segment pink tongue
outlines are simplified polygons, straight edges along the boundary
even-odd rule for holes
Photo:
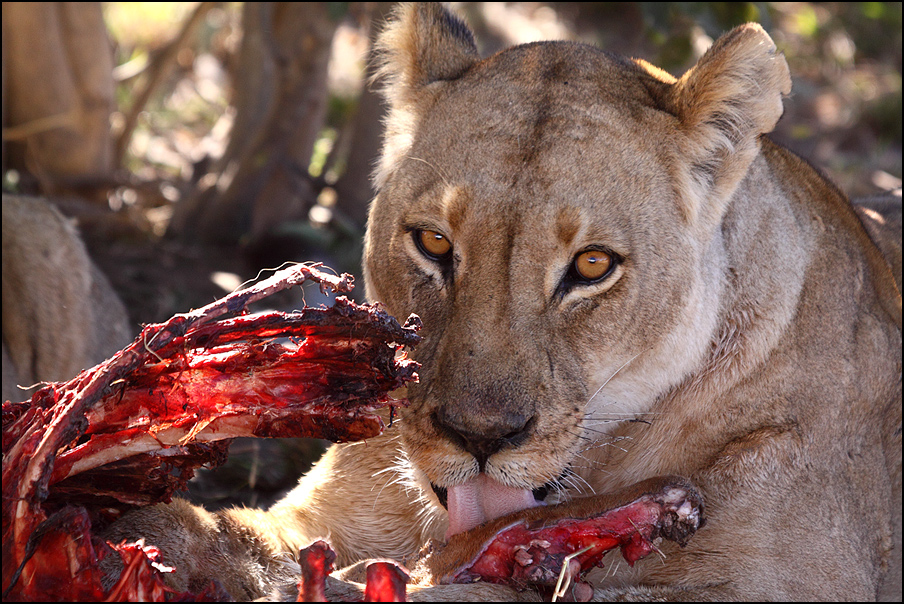
[[[448,497],[447,501],[450,524],[445,536],[447,541],[452,535],[469,530],[485,522],[515,511],[538,506],[543,504],[535,500],[531,490],[508,487],[482,473],[475,478],[461,485],[449,487],[447,491]]]

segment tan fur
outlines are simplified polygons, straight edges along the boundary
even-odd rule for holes
[[[131,338],[125,309],[105,277],[90,259],[74,225],[51,204],[43,199],[11,195],[2,195],[2,260],[3,400],[23,401],[34,391],[18,388],[32,386],[38,382],[68,380],[84,369],[102,361],[128,343]]]
[[[273,552],[292,552],[321,536],[331,540],[342,567],[373,556],[410,562],[428,538],[443,538],[449,520],[430,487],[459,485],[483,472],[512,488],[557,487],[547,501],[611,492],[666,473],[686,477],[702,491],[709,519],[685,550],[672,546],[630,568],[613,558],[593,579],[601,599],[901,599],[901,297],[888,262],[869,236],[898,238],[882,249],[900,249],[900,231],[865,230],[845,196],[807,163],[761,136],[773,129],[790,88],[787,64],[759,25],[743,25],[720,39],[693,70],[678,80],[651,66],[572,43],[525,44],[480,61],[468,30],[437,4],[403,5],[381,40],[391,113],[365,243],[366,293],[400,317],[416,311],[424,321],[423,341],[412,354],[423,366],[400,423],[370,442],[334,447],[287,498],[266,512],[239,510],[219,513],[217,539],[242,527]],[[613,251],[621,261],[607,279],[591,284],[568,282],[568,266],[580,251],[595,247]],[[531,595],[479,584],[417,588],[412,599],[517,599]],[[452,244],[453,256],[446,265],[420,253],[412,233],[419,229],[441,232]],[[463,447],[461,434],[511,440],[480,463]],[[240,574],[199,546],[187,573]]]
[[[855,210],[873,241],[879,247],[889,264],[900,292],[902,283],[902,248],[900,235],[902,231],[902,190],[898,189],[884,194],[852,200]]]

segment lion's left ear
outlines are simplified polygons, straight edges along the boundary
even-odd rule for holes
[[[719,222],[728,202],[759,150],[759,136],[772,130],[783,112],[782,96],[790,93],[791,81],[787,63],[769,36],[759,25],[753,23],[740,26],[718,39],[693,68],[675,83],[670,94],[670,109],[679,119],[683,136],[679,136],[680,192],[686,216],[692,224],[701,219],[706,223]]]

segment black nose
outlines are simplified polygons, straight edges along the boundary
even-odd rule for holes
[[[433,423],[438,431],[475,457],[482,472],[489,457],[504,448],[518,446],[528,437],[535,420],[522,414],[507,414],[491,418],[483,417],[477,420],[460,417],[453,417],[447,408],[443,407],[433,413]]]

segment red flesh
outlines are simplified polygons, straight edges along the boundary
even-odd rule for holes
[[[556,505],[528,508],[488,522],[469,531],[456,534],[445,544],[429,544],[415,571],[421,581],[436,583],[469,583],[480,581],[508,585],[517,589],[534,588],[550,596],[560,580],[569,585],[567,592],[558,594],[565,599],[585,600],[593,596],[592,586],[583,582],[582,577],[590,568],[601,566],[604,554],[618,546],[630,566],[656,549],[655,542],[661,538],[674,541],[683,547],[704,523],[702,497],[692,484],[680,476],[663,476],[649,479],[611,493],[575,499]]]
[[[575,557],[581,566],[581,571],[597,566],[608,551],[620,546],[624,557],[630,565],[654,551],[652,543],[660,516],[660,505],[646,497],[595,518],[563,520],[550,527],[531,530],[524,524],[518,524],[499,533],[472,565],[462,570],[452,582],[470,582],[478,577],[483,581],[539,584],[557,580],[563,558],[590,545],[590,550]],[[525,551],[530,558],[526,557],[518,551]],[[527,564],[518,563],[519,558]]]
[[[309,436],[341,441],[366,439],[382,432],[382,419],[371,412],[380,406],[406,404],[389,398],[389,392],[416,378],[414,362],[394,358],[399,347],[417,343],[417,322],[403,327],[377,307],[356,305],[341,297],[331,309],[306,309],[297,313],[272,313],[223,319],[224,314],[244,312],[245,305],[311,278],[338,291],[350,291],[351,278],[333,276],[309,266],[295,266],[206,307],[145,328],[135,342],[105,362],[64,383],[48,384],[25,403],[3,403],[3,433],[2,570],[4,599],[103,599],[96,564],[110,549],[92,537],[91,523],[116,515],[131,506],[163,502],[192,475],[193,467],[224,460],[226,442],[211,443],[236,436]],[[134,544],[119,547],[131,553],[115,598],[160,597],[165,593],[156,587],[160,572],[151,564],[136,565]],[[61,514],[60,505],[75,502],[85,507]]]
[[[389,561],[375,561],[368,565],[366,571],[366,586],[363,602],[406,602],[407,584],[409,577],[406,571],[393,562]]]
[[[298,602],[326,602],[326,578],[334,569],[334,564],[336,557],[335,553],[326,542],[319,540],[300,550],[298,558],[301,569],[301,576],[298,582]]]
[[[298,601],[326,602],[326,579],[333,570],[336,554],[325,541],[319,540],[299,551],[298,560],[301,570],[301,578],[298,583]],[[368,564],[366,570],[366,582],[363,602],[405,602],[409,576],[407,572],[394,562],[387,560],[378,560]]]

